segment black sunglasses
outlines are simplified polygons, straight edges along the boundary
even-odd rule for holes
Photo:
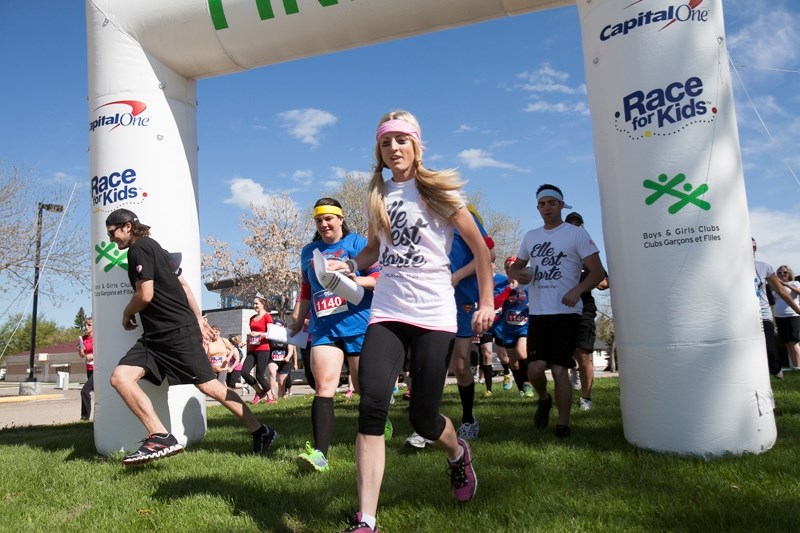
[[[107,234],[110,239],[113,239],[115,234],[117,230],[118,230],[123,226],[115,226],[113,229],[108,231]]]

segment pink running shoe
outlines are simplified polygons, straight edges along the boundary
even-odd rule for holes
[[[362,521],[362,513],[358,512],[352,517],[348,517],[349,526],[340,533],[367,533],[378,532],[377,524],[374,529],[369,527],[367,523]]]
[[[463,455],[457,462],[448,462],[448,472],[451,477],[452,494],[459,502],[467,502],[473,498],[477,490],[477,478],[473,469],[471,451],[468,443],[463,439],[459,438],[458,441],[463,450]]]
[[[348,389],[345,393],[345,397],[347,398],[351,398],[353,396],[354,390],[352,389]]]
[[[257,392],[255,394],[251,402],[254,405],[258,404],[264,397],[266,393],[262,391],[261,393]]]
[[[271,397],[264,399],[264,403],[269,404],[276,404],[277,402],[277,400]]]

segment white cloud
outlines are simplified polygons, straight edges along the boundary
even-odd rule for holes
[[[744,26],[739,32],[728,36],[728,46],[734,63],[756,68],[786,68],[796,64],[800,53],[800,33],[796,30],[800,22],[800,17],[783,9],[759,9],[750,24]]]
[[[297,109],[279,113],[278,116],[290,135],[313,147],[317,147],[319,143],[319,139],[323,128],[334,125],[337,121],[337,117],[326,111],[310,108],[305,109]]]
[[[524,90],[539,93],[551,93],[556,92],[570,95],[580,93],[581,91],[585,92],[585,85],[573,87],[565,83],[569,80],[570,74],[562,71],[557,71],[550,66],[549,63],[543,63],[537,71],[533,72],[523,72],[518,74],[517,77],[526,81],[520,86]]]
[[[515,170],[519,169],[515,165],[499,161],[493,158],[491,153],[481,149],[474,148],[461,151],[457,156],[460,162],[470,169],[487,168],[511,169]]]
[[[476,131],[477,129],[476,127],[465,124],[461,124],[455,132],[456,133],[463,133]]]
[[[230,182],[230,187],[231,196],[223,200],[223,203],[234,205],[242,209],[248,209],[252,204],[258,207],[266,207],[271,206],[274,196],[266,192],[262,185],[249,178],[245,178],[235,177]]]
[[[796,211],[791,212],[770,210],[766,208],[755,208],[750,210],[751,231],[758,244],[757,258],[770,264],[775,268],[782,264],[786,264],[794,270],[796,275],[800,275],[800,212]]]
[[[313,173],[310,169],[305,169],[303,170],[298,170],[293,173],[291,177],[292,181],[296,182],[304,186],[308,186],[312,183]]]
[[[542,112],[563,113],[576,114],[585,116],[589,116],[589,110],[587,104],[584,102],[579,102],[573,103],[563,102],[551,103],[542,101],[538,101],[529,104],[522,110],[526,112]]]

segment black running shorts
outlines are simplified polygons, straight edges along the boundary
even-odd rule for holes
[[[202,336],[199,325],[195,324],[169,331],[143,335],[119,362],[119,365],[140,367],[146,370],[145,379],[159,386],[166,378],[170,385],[188,384],[197,385],[216,379],[216,375],[212,370],[202,344]]]

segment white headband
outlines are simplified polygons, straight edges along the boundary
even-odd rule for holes
[[[564,202],[563,197],[561,193],[554,189],[549,188],[545,188],[540,191],[537,195],[537,201],[546,196],[552,197],[563,203]],[[565,209],[572,209],[572,206],[564,204]]]

